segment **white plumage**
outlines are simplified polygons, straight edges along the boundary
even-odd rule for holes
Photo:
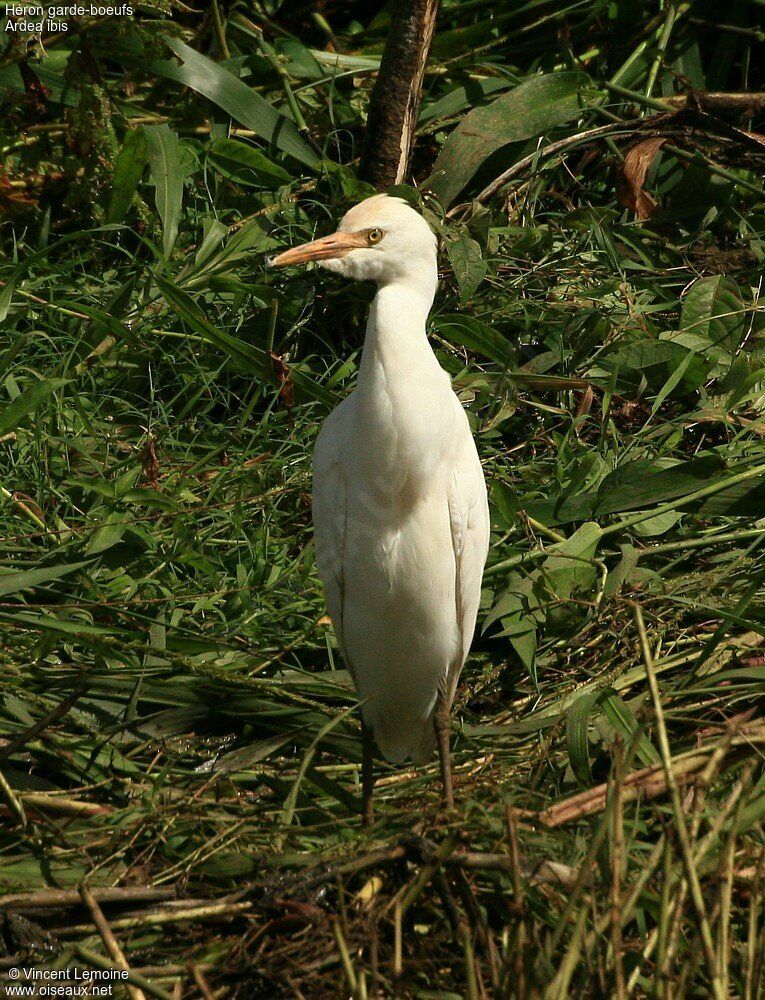
[[[356,390],[332,412],[319,433],[313,460],[313,512],[318,569],[341,650],[356,683],[364,719],[387,760],[423,762],[431,756],[435,742],[434,715],[439,690],[448,710],[473,636],[489,539],[489,517],[484,477],[466,415],[426,338],[426,323],[437,286],[436,239],[424,219],[403,201],[379,194],[348,211],[335,235],[280,254],[273,263],[285,264],[314,259],[327,268],[356,280],[374,279],[379,287],[370,311]]]

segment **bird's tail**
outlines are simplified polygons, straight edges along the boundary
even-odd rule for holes
[[[415,765],[424,764],[432,758],[436,743],[432,711],[426,718],[410,719],[403,718],[389,719],[374,716],[365,720],[372,729],[376,743],[385,759],[391,763],[400,764],[410,758]]]

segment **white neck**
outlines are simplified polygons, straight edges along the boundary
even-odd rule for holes
[[[368,380],[379,376],[379,365],[383,366],[385,379],[405,379],[407,372],[406,362],[436,361],[426,337],[426,323],[435,295],[437,283],[437,272],[435,263],[432,269],[414,279],[403,278],[379,286],[370,310],[358,382],[361,389]]]
[[[425,281],[398,281],[380,286],[371,308],[357,384],[355,414],[359,446],[358,461],[371,483],[375,482],[384,496],[408,497],[411,502],[426,494],[433,477],[439,474],[453,433],[454,405],[449,378],[440,366],[426,337],[426,322],[436,289],[437,275],[435,265]]]

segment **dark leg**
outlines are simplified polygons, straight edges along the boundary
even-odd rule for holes
[[[443,792],[443,803],[446,809],[450,810],[454,808],[454,800],[452,784],[450,754],[450,707],[443,693],[439,692],[437,699],[434,717],[434,725],[437,741]]]
[[[374,782],[373,757],[373,739],[372,730],[367,727],[362,718],[361,724],[362,732],[362,828],[368,828],[372,826],[374,820],[373,811],[373,794]]]

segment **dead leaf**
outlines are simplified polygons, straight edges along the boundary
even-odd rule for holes
[[[33,499],[27,495],[18,491],[14,491],[13,495],[13,499],[20,507],[30,512],[41,522],[45,522],[45,515],[43,511]]]
[[[376,875],[368,879],[363,886],[357,893],[354,900],[359,906],[366,909],[370,908],[375,899],[379,894],[383,886],[383,881],[380,876]]]
[[[141,460],[143,476],[153,489],[158,490],[160,489],[158,478],[160,468],[155,445],[156,440],[153,436],[149,436],[141,452]]]
[[[667,137],[652,137],[641,142],[631,148],[627,153],[621,168],[621,177],[617,194],[620,204],[636,212],[640,219],[648,219],[657,211],[658,203],[643,187],[649,169],[657,153],[667,140]]]
[[[26,193],[25,189],[14,185],[2,171],[0,166],[0,214],[15,214],[37,205],[37,199]]]
[[[589,414],[595,397],[592,385],[587,385],[586,389],[581,393],[574,394],[579,397],[576,413],[577,417]]]
[[[271,350],[269,354],[272,361],[274,374],[279,384],[279,395],[287,409],[294,407],[294,387],[289,365],[278,355]]]
[[[52,92],[50,88],[44,85],[40,79],[23,60],[19,65],[19,69],[25,89],[27,113],[32,115],[35,121],[43,118],[47,111],[47,102]]]

